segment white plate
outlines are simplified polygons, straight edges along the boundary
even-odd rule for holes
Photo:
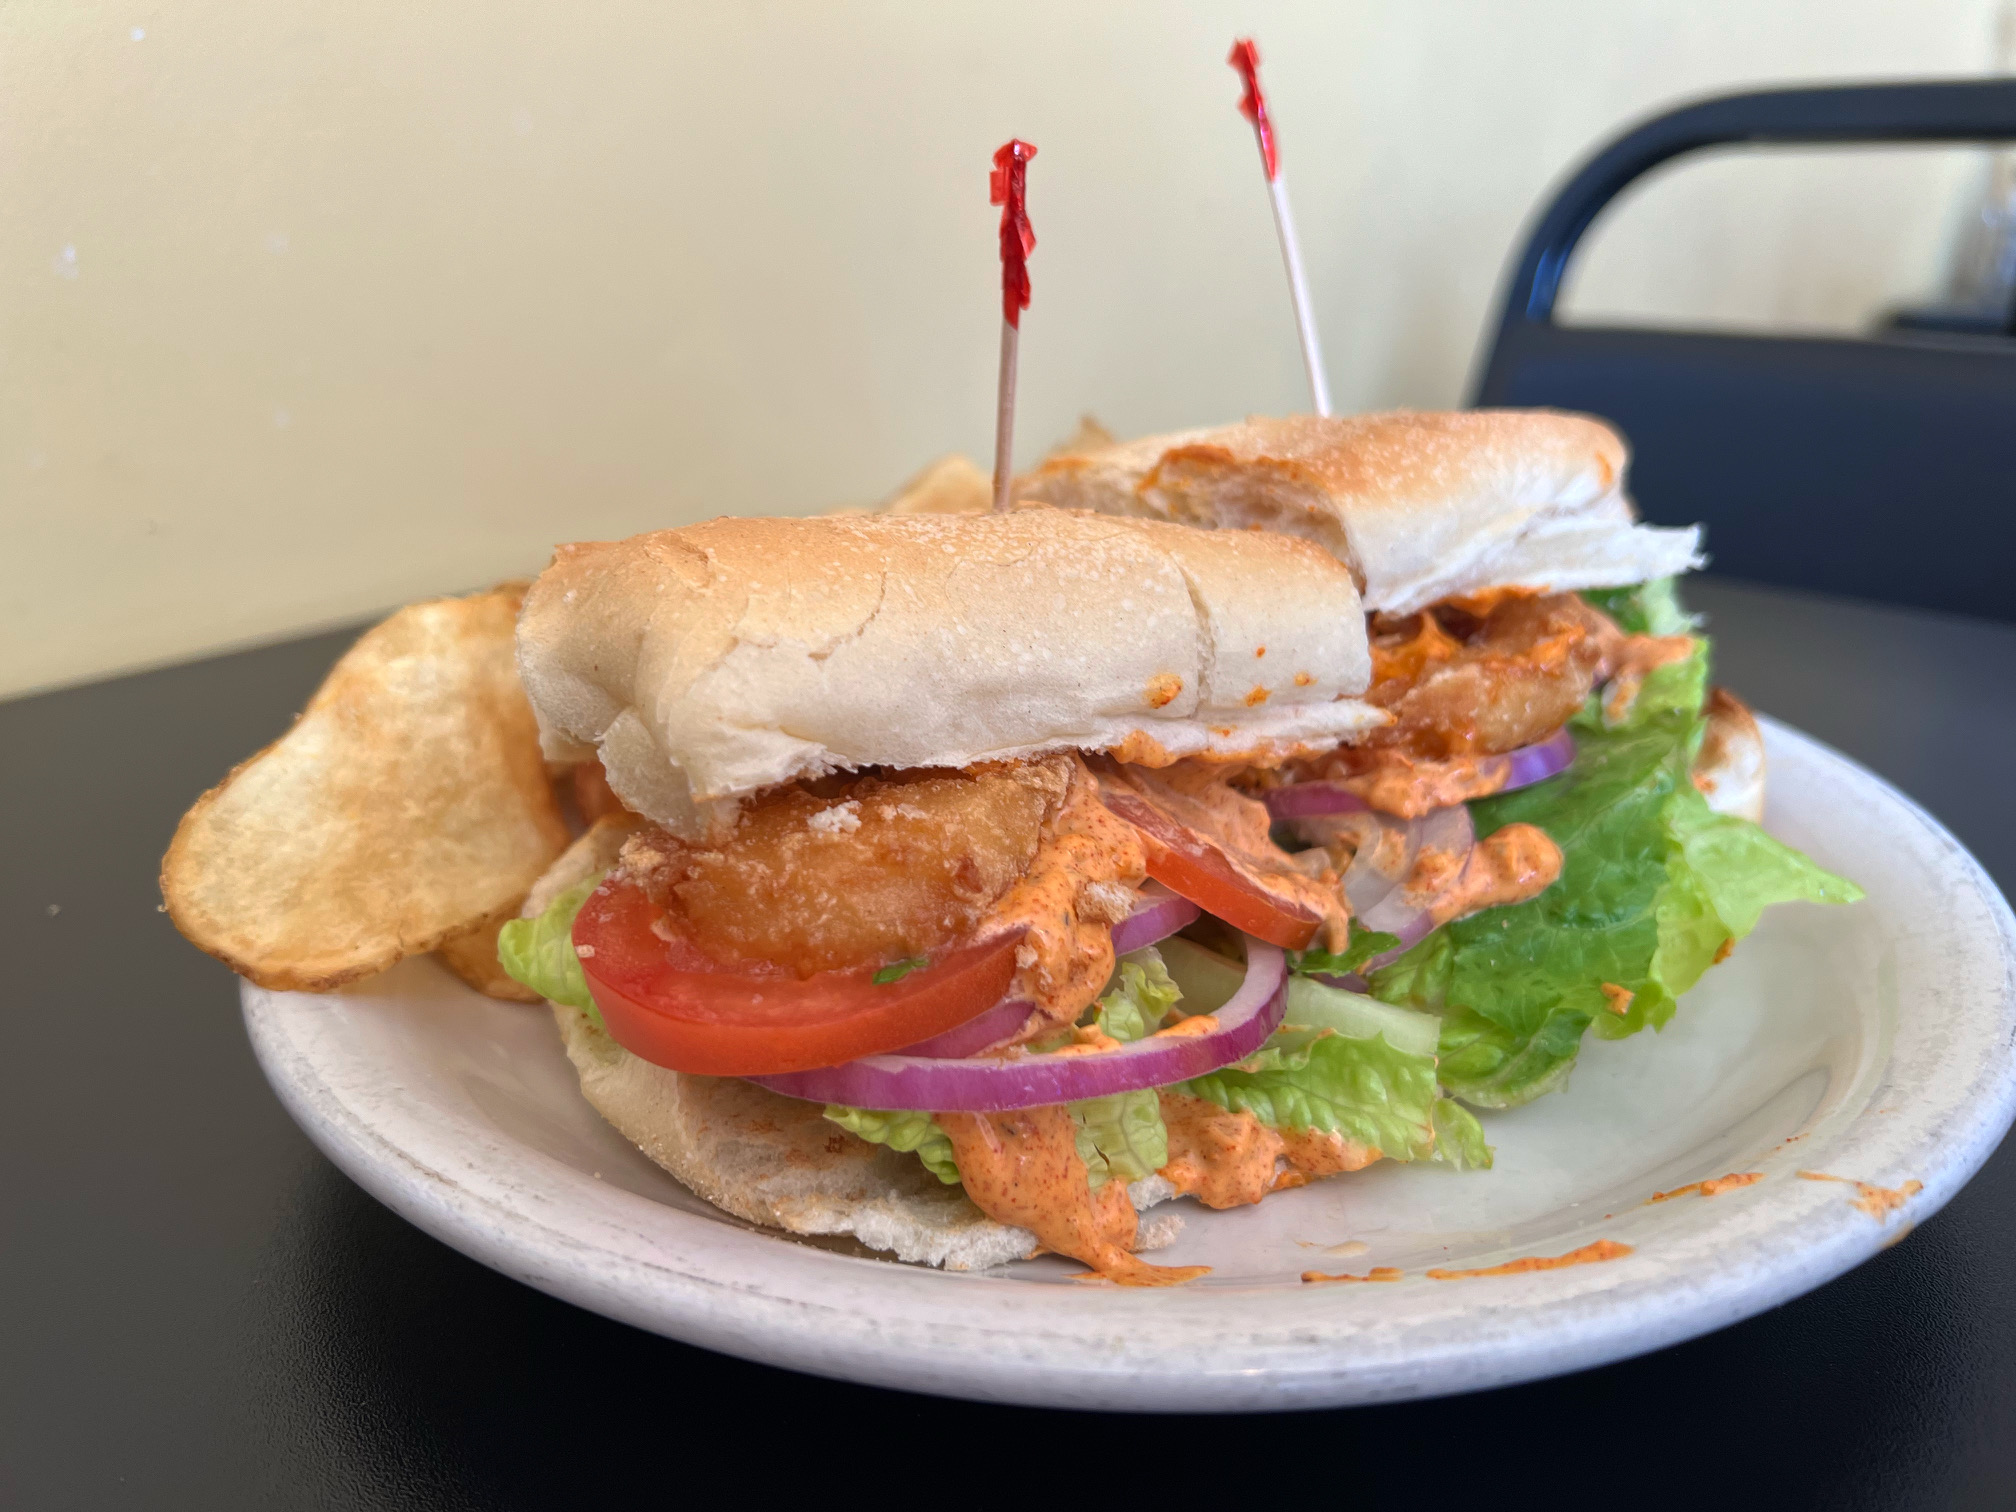
[[[243,991],[248,1031],[269,1079],[293,1115],[330,1158],[380,1200],[450,1245],[541,1290],[650,1330],[761,1361],[861,1381],[979,1399],[1116,1409],[1265,1409],[1402,1399],[1492,1386],[1594,1365],[1698,1335],[1789,1299],[1858,1264],[1946,1202],[1997,1145],[2016,1101],[2016,923],[1992,881],[1944,829],[1888,785],[1811,739],[1768,721],[1772,830],[1869,889],[1856,908],[1781,907],[1687,999],[1666,1032],[1586,1045],[1569,1090],[1485,1122],[1499,1162],[1486,1174],[1387,1164],[1222,1214],[1187,1204],[1185,1233],[1158,1261],[1215,1265],[1206,1280],[1177,1290],[1132,1291],[1069,1281],[1076,1265],[1049,1258],[979,1274],[946,1274],[752,1229],[694,1198],[620,1138],[583,1101],[546,1011],[480,998],[422,959],[335,998]],[[1423,1272],[1566,1253],[1605,1238],[1633,1247],[1624,1259],[1496,1278],[1436,1281]],[[1914,1192],[1899,1211],[1873,1216],[1855,1186],[1800,1179],[1803,1170]],[[1648,1204],[1653,1192],[1752,1170],[1764,1178],[1748,1188]],[[1403,1268],[1399,1283],[1306,1285],[1304,1270],[1364,1272],[1374,1265]]]

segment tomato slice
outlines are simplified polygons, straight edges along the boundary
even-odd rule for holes
[[[1134,826],[1144,841],[1147,875],[1239,930],[1283,949],[1303,949],[1311,942],[1323,922],[1320,914],[1302,902],[1278,894],[1218,845],[1172,817],[1153,802],[1124,786],[1102,783],[1102,799],[1111,811]]]
[[[809,1070],[903,1048],[962,1024],[1001,1000],[1012,980],[1020,930],[948,952],[891,982],[874,983],[875,967],[823,972],[803,979],[786,972],[753,972],[722,966],[653,932],[661,910],[633,883],[611,881],[592,894],[576,917],[573,934],[587,982],[612,1036],[625,1048],[651,1062],[696,1075],[747,1076]]]

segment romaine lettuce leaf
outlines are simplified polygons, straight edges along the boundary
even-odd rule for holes
[[[1675,579],[1663,578],[1642,584],[1610,589],[1584,590],[1581,597],[1604,612],[1628,634],[1664,636],[1690,633],[1698,623],[1697,617],[1687,612],[1679,601]]]
[[[1683,660],[1662,665],[1645,676],[1636,693],[1614,721],[1601,703],[1585,711],[1570,722],[1578,729],[1598,725],[1611,729],[1641,728],[1663,715],[1674,715],[1697,726],[1694,745],[1699,746],[1699,715],[1708,691],[1710,644],[1706,637],[1697,637],[1694,653]]]
[[[1168,1163],[1168,1137],[1157,1093],[1150,1088],[1072,1103],[1067,1106],[1078,1126],[1076,1148],[1087,1169],[1091,1187],[1096,1189],[1112,1178],[1131,1183],[1153,1174]]]
[[[1245,1060],[1182,1084],[1181,1090],[1234,1111],[1250,1112],[1261,1122],[1277,1129],[1334,1132],[1380,1151],[1388,1158],[1407,1161],[1431,1155],[1434,1144],[1433,1108],[1438,1096],[1435,1058],[1396,1050],[1382,1035],[1367,1039],[1349,1038],[1324,1029],[1291,1028],[1278,1030],[1259,1051]]]
[[[824,1117],[870,1143],[886,1145],[896,1151],[917,1154],[928,1169],[948,1186],[961,1183],[950,1138],[928,1112],[868,1110],[838,1105],[826,1105]]]
[[[1396,948],[1400,943],[1398,936],[1357,927],[1352,929],[1346,949],[1341,955],[1314,948],[1297,952],[1289,952],[1288,958],[1291,971],[1299,975],[1320,975],[1347,976],[1357,973],[1363,965],[1374,957]]]
[[[1487,1169],[1493,1165],[1493,1151],[1486,1141],[1482,1127],[1474,1114],[1454,1099],[1444,1096],[1436,1101],[1431,1112],[1431,1119],[1435,1133],[1435,1142],[1432,1159],[1460,1170]]]
[[[1750,932],[1764,906],[1782,901],[1849,902],[1861,891],[1742,819],[1715,815],[1689,779],[1704,727],[1698,711],[1708,664],[1705,641],[1688,660],[1657,670],[1616,725],[1605,723],[1598,694],[1574,722],[1578,747],[1572,767],[1555,780],[1472,803],[1477,831],[1486,835],[1514,821],[1536,824],[1562,847],[1564,872],[1553,888],[1525,903],[1486,911],[1444,927],[1371,979],[1376,997],[1443,1013],[1440,1078],[1449,1092],[1481,1108],[1517,1106],[1565,1083],[1588,1026],[1610,1039],[1670,1021],[1677,1000],[1729,944]],[[1642,607],[1641,624],[1670,624],[1678,605]]]
[[[509,976],[553,1002],[584,1010],[601,1026],[601,1016],[588,987],[570,934],[576,914],[603,878],[597,876],[559,894],[539,917],[508,921],[498,933],[498,962]]]
[[[1118,1041],[1133,1042],[1157,1030],[1183,994],[1170,976],[1159,952],[1152,945],[1119,958],[1110,990],[1079,1020]]]
[[[1389,1044],[1406,1053],[1433,1057],[1437,1049],[1439,1021],[1435,1015],[1398,1007],[1358,993],[1299,977],[1291,977],[1287,985],[1284,1025],[1290,1027],[1328,1029],[1349,1038],[1367,1039],[1383,1034]]]
[[[1154,1173],[1168,1162],[1167,1130],[1161,1116],[1159,1098],[1151,1089],[1068,1103],[1067,1108],[1077,1125],[1076,1147],[1094,1190],[1115,1177],[1130,1184]],[[961,1182],[950,1137],[928,1112],[867,1110],[835,1104],[824,1108],[824,1117],[863,1139],[902,1152],[917,1154],[931,1172],[949,1186]]]

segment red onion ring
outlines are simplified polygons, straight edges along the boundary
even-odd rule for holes
[[[1272,820],[1286,820],[1326,816],[1343,813],[1370,812],[1370,806],[1364,799],[1331,782],[1311,780],[1298,782],[1263,791],[1260,796]]]
[[[1026,1000],[1004,999],[975,1017],[951,1029],[894,1053],[899,1056],[958,1060],[974,1054],[1011,1038],[1023,1025],[1035,1006]]]
[[[1143,885],[1133,911],[1112,929],[1112,943],[1116,955],[1123,955],[1155,943],[1194,922],[1202,913],[1198,905],[1151,881]]]
[[[1434,811],[1420,819],[1406,822],[1407,844],[1401,866],[1393,871],[1379,869],[1365,851],[1353,863],[1344,876],[1345,891],[1357,922],[1369,929],[1416,940],[1429,931],[1420,921],[1428,918],[1426,904],[1432,900],[1418,897],[1409,885],[1426,852],[1444,851],[1454,858],[1456,875],[1475,844],[1475,831],[1467,805],[1459,804]]]
[[[745,1079],[789,1097],[878,1109],[991,1112],[1064,1103],[1181,1082],[1244,1058],[1259,1048],[1282,1020],[1286,1004],[1287,965],[1282,950],[1247,936],[1245,977],[1235,995],[1216,1011],[1217,1029],[1195,1036],[1154,1035],[1110,1051],[1081,1055],[1050,1054],[958,1060],[895,1055],[870,1056],[832,1068]]]
[[[1565,727],[1547,739],[1500,756],[1486,758],[1479,763],[1479,776],[1491,776],[1502,770],[1506,776],[1491,795],[1513,791],[1556,776],[1573,762],[1575,751],[1573,736]],[[1272,818],[1281,820],[1370,811],[1368,802],[1335,783],[1311,780],[1268,790],[1260,795]]]
[[[1366,830],[1352,864],[1343,875],[1344,888],[1357,926],[1396,936],[1399,944],[1368,960],[1356,975],[1338,976],[1317,974],[1317,980],[1355,992],[1366,992],[1368,975],[1395,960],[1437,927],[1428,905],[1433,898],[1416,895],[1407,885],[1426,851],[1445,851],[1455,859],[1454,875],[1459,873],[1476,841],[1468,805],[1459,804],[1434,811],[1418,820],[1402,821],[1383,814],[1369,814],[1351,827]]]
[[[1508,770],[1506,781],[1497,791],[1508,792],[1538,783],[1566,770],[1573,762],[1576,748],[1572,734],[1565,726],[1546,740],[1515,750],[1504,757]]]
[[[1022,1027],[1034,1005],[1024,1000],[1005,999],[975,1017],[936,1036],[893,1053],[897,1055],[941,1059],[963,1059],[1011,1038]],[[1202,909],[1152,881],[1142,887],[1133,911],[1112,930],[1112,942],[1116,956],[1144,948],[1170,936],[1199,918]]]

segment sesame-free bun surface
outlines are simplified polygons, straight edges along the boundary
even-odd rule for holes
[[[1316,541],[1352,567],[1369,610],[1408,613],[1447,597],[1508,585],[1555,591],[1629,584],[1699,566],[1698,530],[1639,526],[1621,483],[1629,453],[1614,429],[1591,417],[1541,410],[1480,410],[1451,412],[1394,412],[1346,417],[1254,418],[1233,426],[1138,440],[1050,459],[1016,483],[1017,497],[1068,507],[1228,528],[1260,528]]]
[[[957,767],[1059,749],[1109,750],[1149,763],[1195,754],[1272,758],[1336,743],[1385,719],[1356,698],[1371,678],[1362,604],[1348,569],[1308,542],[1262,533],[1205,531],[1150,521],[1031,507],[1001,515],[719,520],[616,542],[565,546],[529,592],[519,626],[519,667],[551,757],[598,750],[613,789],[628,806],[689,837],[730,816],[744,796],[785,781],[864,766]]]

